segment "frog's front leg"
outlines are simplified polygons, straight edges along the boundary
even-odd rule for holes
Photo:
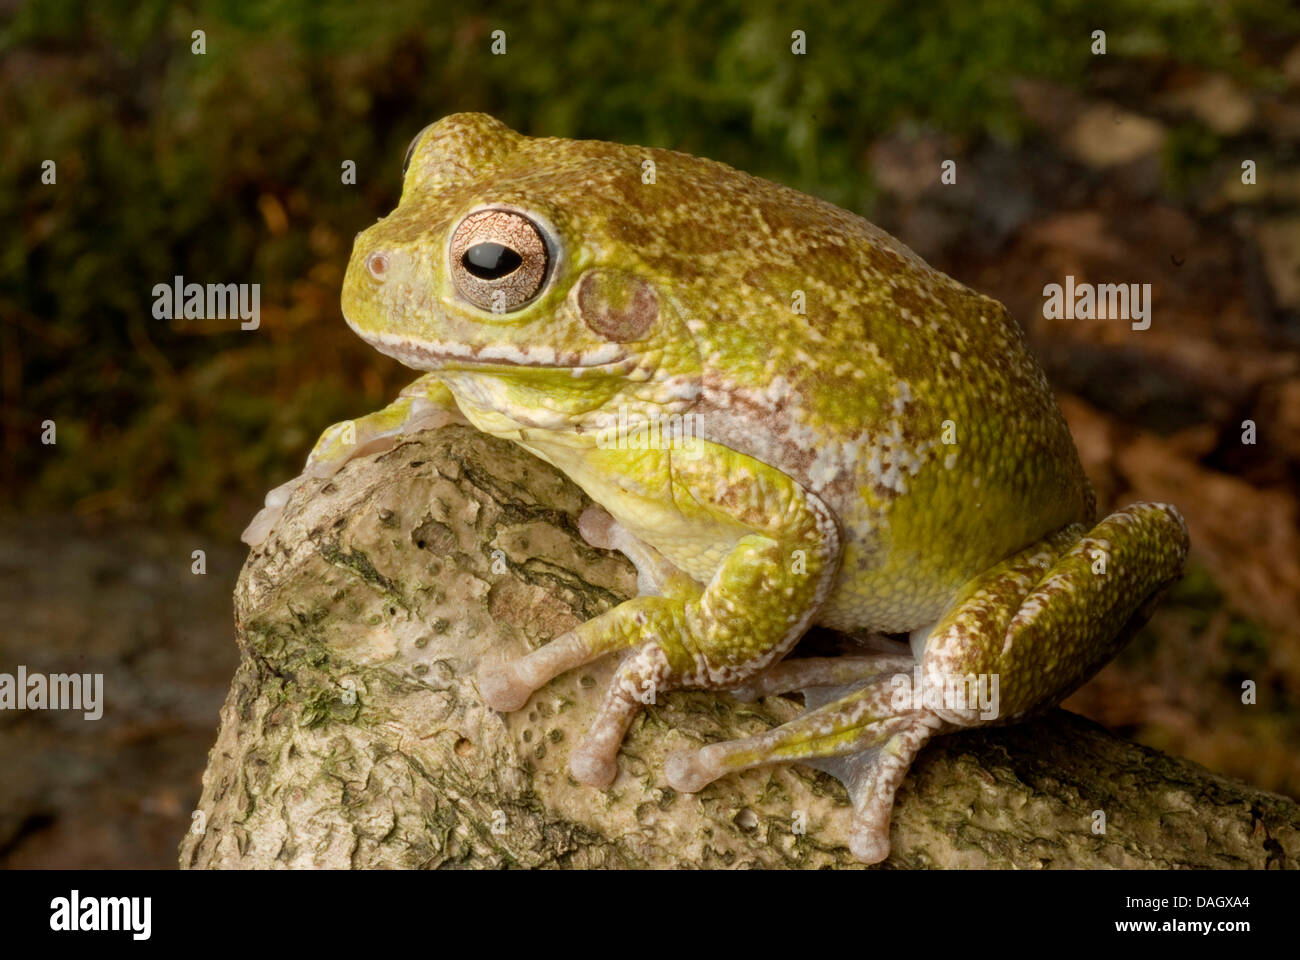
[[[613,476],[620,467],[644,500],[626,511],[642,516],[642,529],[690,530],[700,552],[727,551],[706,587],[680,572],[660,571],[655,586],[660,593],[631,599],[516,661],[482,667],[477,678],[480,691],[488,705],[504,711],[519,709],[533,692],[558,674],[617,650],[636,647],[619,666],[586,739],[570,753],[570,772],[581,782],[604,787],[615,779],[618,749],[635,714],[660,693],[681,688],[723,689],[740,682],[784,656],[806,629],[829,590],[839,558],[839,526],[826,506],[782,473],[724,448],[709,447],[706,455],[692,459],[626,451],[604,458],[601,475]],[[646,497],[653,490],[663,491],[660,497]]]
[[[1009,558],[968,584],[934,628],[917,636],[920,688],[912,671],[876,674],[855,689],[831,688],[833,700],[816,687],[804,691],[810,710],[789,723],[759,736],[676,753],[668,759],[669,784],[684,792],[694,792],[727,773],[772,762],[801,761],[831,772],[848,787],[855,815],[849,848],[862,860],[875,863],[888,856],[890,818],[895,793],[917,752],[932,735],[961,727],[1008,722],[1055,705],[1103,666],[1140,624],[1160,593],[1180,575],[1187,548],[1187,531],[1175,509],[1165,504],[1137,503],[1115,513],[1089,531],[1076,523]],[[811,677],[783,665],[772,673],[765,689],[773,693],[784,677],[792,685]]]
[[[447,388],[431,375],[425,375],[403,389],[397,400],[380,410],[356,419],[334,424],[323,432],[312,450],[300,475],[273,489],[266,496],[264,506],[240,535],[245,544],[256,547],[268,537],[293,493],[310,479],[324,479],[331,476],[350,460],[390,448],[400,435],[443,426],[455,422],[466,423]]]

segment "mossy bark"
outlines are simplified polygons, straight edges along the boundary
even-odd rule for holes
[[[583,733],[614,664],[606,661],[564,676],[536,694],[524,710],[506,717],[483,707],[472,678],[480,660],[521,654],[634,593],[636,575],[622,556],[591,548],[577,535],[576,520],[587,501],[561,474],[515,447],[458,426],[411,437],[387,453],[352,463],[329,483],[314,483],[295,496],[272,538],[248,558],[236,588],[236,626],[243,657],[222,713],[199,804],[203,832],[189,832],[179,847],[182,867],[858,867],[845,847],[849,816],[845,792],[834,779],[801,766],[771,767],[723,779],[695,796],[675,794],[662,778],[664,756],[675,748],[755,733],[797,715],[798,703],[782,697],[747,705],[713,692],[672,693],[644,712],[624,745],[619,779],[605,792],[578,785],[566,774],[567,750]],[[1300,858],[1300,806],[1119,738],[1082,718],[1057,710],[1035,722],[943,737],[925,749],[898,795],[888,867],[1296,867]],[[1105,814],[1105,833],[1094,833],[1098,810]]]

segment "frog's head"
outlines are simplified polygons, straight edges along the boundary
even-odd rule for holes
[[[406,157],[402,197],[394,212],[357,236],[344,283],[342,307],[350,327],[378,349],[417,369],[436,371],[458,396],[524,425],[557,428],[624,404],[636,409],[675,412],[688,408],[699,392],[699,357],[668,275],[641,254],[659,238],[646,228],[645,201],[628,202],[642,187],[640,166],[647,152],[612,144],[527,138],[482,114],[455,114],[428,127],[413,140]]]

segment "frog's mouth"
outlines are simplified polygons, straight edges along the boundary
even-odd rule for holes
[[[618,344],[608,343],[588,351],[562,353],[549,346],[522,347],[510,343],[470,345],[452,342],[415,339],[385,332],[357,332],[379,351],[413,368],[426,370],[445,369],[535,368],[542,369],[600,369],[617,374],[619,367],[633,368],[638,362],[636,357],[620,351]]]

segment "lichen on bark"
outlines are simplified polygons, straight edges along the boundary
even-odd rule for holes
[[[561,474],[512,445],[458,426],[416,435],[296,494],[272,537],[246,562],[235,591],[237,639],[242,652],[204,777],[200,824],[179,845],[182,867],[482,867],[859,867],[846,850],[849,811],[844,791],[833,778],[798,765],[763,768],[723,779],[693,797],[669,790],[662,775],[664,757],[676,748],[753,734],[799,714],[796,700],[776,697],[748,705],[724,694],[676,691],[644,711],[623,746],[619,778],[607,792],[579,785],[567,775],[567,750],[584,732],[614,665],[604,661],[558,678],[515,714],[501,716],[482,705],[472,678],[481,660],[522,654],[635,593],[635,572],[622,556],[586,546],[576,531],[585,496]],[[898,795],[888,867],[1295,867],[1300,856],[1300,807],[1290,800],[1215,775],[1196,765],[1117,738],[1090,722],[1059,710],[1020,725],[945,736],[925,749]],[[1096,810],[1105,814],[1105,833],[1095,833]]]

